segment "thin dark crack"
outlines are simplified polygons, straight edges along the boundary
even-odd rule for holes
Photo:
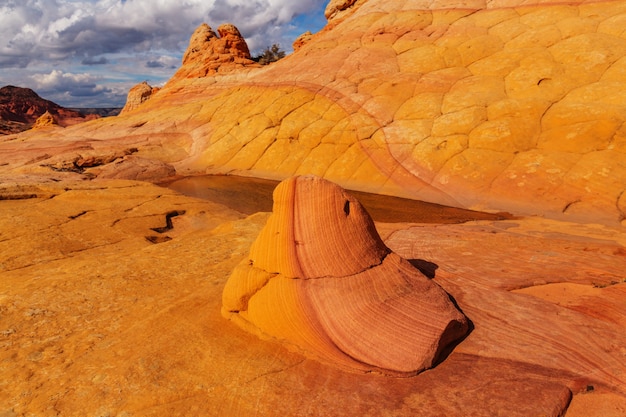
[[[302,364],[302,363],[306,361],[306,358],[302,358],[302,359],[295,363],[286,367],[279,369],[271,371],[266,372],[255,377],[249,380],[245,381],[245,384],[248,384],[254,382],[259,379],[271,375],[277,374],[291,369]]]
[[[82,211],[78,213],[77,214],[68,216],[69,219],[73,220],[82,216],[86,214],[89,211]]]
[[[565,214],[568,209],[573,205],[582,201],[579,199],[577,199],[577,200],[567,203],[563,209],[562,208],[562,213]]]

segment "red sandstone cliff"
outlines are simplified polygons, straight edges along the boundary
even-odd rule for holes
[[[85,116],[79,112],[65,108],[51,101],[42,98],[31,89],[12,86],[0,87],[0,134],[5,134],[14,133],[29,129],[38,118],[48,111],[59,126],[67,126],[97,118],[93,115]]]

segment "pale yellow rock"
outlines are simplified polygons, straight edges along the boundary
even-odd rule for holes
[[[509,153],[513,154],[524,151],[528,151],[536,146],[540,130],[540,126],[531,118],[512,118],[511,117],[485,121],[472,130],[469,134],[469,146],[473,148],[482,149],[490,149],[496,151]]]
[[[502,79],[497,77],[472,76],[460,80],[453,85],[450,90],[444,97],[442,105],[442,114],[450,113],[476,106],[486,106],[491,103],[506,98],[505,85]]]
[[[57,121],[55,119],[52,114],[48,111],[46,111],[46,112],[36,119],[35,123],[33,125],[32,129],[39,129],[51,126],[58,125]]]
[[[580,154],[607,149],[621,123],[615,120],[593,120],[591,121],[574,123],[564,126],[543,131],[539,136],[537,144],[538,148],[546,150],[569,152]]]
[[[484,35],[482,36],[475,36],[460,44],[457,48],[461,57],[461,64],[466,67],[480,60],[490,56],[502,49],[503,43],[500,38],[494,35]]]
[[[433,92],[423,92],[415,95],[411,98],[405,101],[393,117],[398,120],[406,119],[410,120],[419,119],[433,119],[441,115],[441,104],[443,96],[443,93]]]
[[[429,44],[426,45],[412,48],[398,55],[397,59],[400,71],[406,73],[423,74],[448,67],[443,56],[444,48]]]
[[[422,168],[418,174],[420,178],[427,178],[431,180],[436,174],[453,156],[458,154],[467,149],[468,141],[467,135],[453,135],[451,136],[435,136],[427,138],[418,144],[415,148],[412,158],[417,164],[417,166]]]

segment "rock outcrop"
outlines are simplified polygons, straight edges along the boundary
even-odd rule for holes
[[[626,413],[626,286],[625,183],[626,55],[624,48],[626,5],[623,1],[494,0],[359,0],[291,56],[265,67],[173,80],[133,112],[58,129],[32,130],[0,138],[0,415],[166,415],[273,416],[330,415],[337,417],[376,415],[390,416],[623,417]],[[472,331],[438,366],[409,378],[385,378],[362,373],[341,353],[323,362],[289,351],[284,343],[270,343],[238,328],[221,315],[225,284],[235,269],[245,270],[251,247],[272,215],[261,212],[245,217],[236,197],[232,209],[130,178],[157,181],[174,173],[181,176],[221,173],[281,179],[312,173],[348,188],[514,213],[507,218],[446,218],[446,224],[428,224],[413,217],[404,224],[387,217],[375,226],[385,246],[417,267],[455,299],[471,321]],[[307,301],[297,311],[326,311],[318,292],[299,290],[297,300]],[[325,278],[302,280],[283,278],[296,285],[322,285]],[[314,329],[320,321],[303,313],[304,329]],[[312,343],[322,355],[332,351],[316,337]],[[229,200],[233,191],[223,186],[212,193]],[[284,291],[282,305],[295,301],[294,292]],[[258,294],[283,282],[274,277]],[[341,304],[336,313],[346,315],[351,303]],[[244,189],[260,190],[259,182],[251,181]],[[343,323],[329,322],[335,335]],[[281,317],[264,328],[285,322]]]
[[[313,173],[351,189],[387,194],[467,208],[503,211],[579,221],[620,224],[626,217],[624,120],[626,108],[622,95],[626,57],[622,26],[625,5],[618,1],[531,2],[520,0],[510,2],[405,0],[390,2],[373,0],[355,3],[293,55],[260,69],[248,59],[238,34],[225,28],[222,39],[205,24],[196,31],[179,72],[139,110],[104,124],[90,124],[67,133],[65,141],[119,140],[130,146],[164,150],[157,159],[173,164],[178,173],[228,173],[277,179]],[[19,170],[23,167],[10,164],[0,170]]]
[[[333,183],[313,176],[291,178],[280,183],[274,192],[274,206],[272,215],[250,250],[250,255],[236,268],[226,284],[223,295],[223,314],[244,328],[263,337],[277,340],[307,355],[344,369],[404,376],[413,375],[432,367],[468,332],[468,321],[452,302],[446,292],[407,261],[388,249],[381,240],[369,215],[357,200]]]
[[[618,227],[576,224],[539,219],[482,220],[462,224],[376,223],[385,245],[404,258],[435,263],[433,280],[451,294],[471,320],[475,329],[437,366],[412,378],[390,378],[341,370],[291,352],[278,343],[270,343],[239,329],[220,314],[225,280],[247,255],[271,215],[260,213],[247,217],[222,205],[189,197],[148,183],[123,180],[66,181],[55,172],[54,176],[32,175],[28,185],[23,177],[2,175],[0,193],[0,414],[90,416],[102,415],[275,416],[329,415],[338,417],[371,416],[531,417],[623,417],[626,409],[626,332],[625,233]]]
[[[150,86],[146,81],[138,84],[131,88],[129,91],[125,105],[119,114],[124,114],[137,108],[159,90],[159,88]]]
[[[173,79],[188,78],[199,78],[220,73],[227,73],[247,67],[259,67],[257,63],[252,60],[247,43],[237,28],[231,24],[224,24],[219,26],[216,34],[211,27],[204,22],[194,32],[191,37],[188,48],[184,54],[181,67],[173,77]]]
[[[336,18],[340,17],[355,4],[358,0],[330,0],[324,12],[325,16],[329,21]]]
[[[294,41],[292,45],[292,46],[295,52],[296,51],[310,41],[313,36],[313,34],[309,31],[306,32],[298,36]]]
[[[37,129],[55,125],[59,125],[58,124],[56,120],[52,114],[48,111],[47,111],[37,119],[33,125],[32,129]]]

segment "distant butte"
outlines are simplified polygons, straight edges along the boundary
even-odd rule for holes
[[[46,113],[60,126],[68,126],[97,118],[94,114],[86,116],[79,112],[65,108],[51,101],[42,98],[31,89],[11,86],[0,87],[0,134],[7,134],[20,132],[31,128],[37,119]]]

